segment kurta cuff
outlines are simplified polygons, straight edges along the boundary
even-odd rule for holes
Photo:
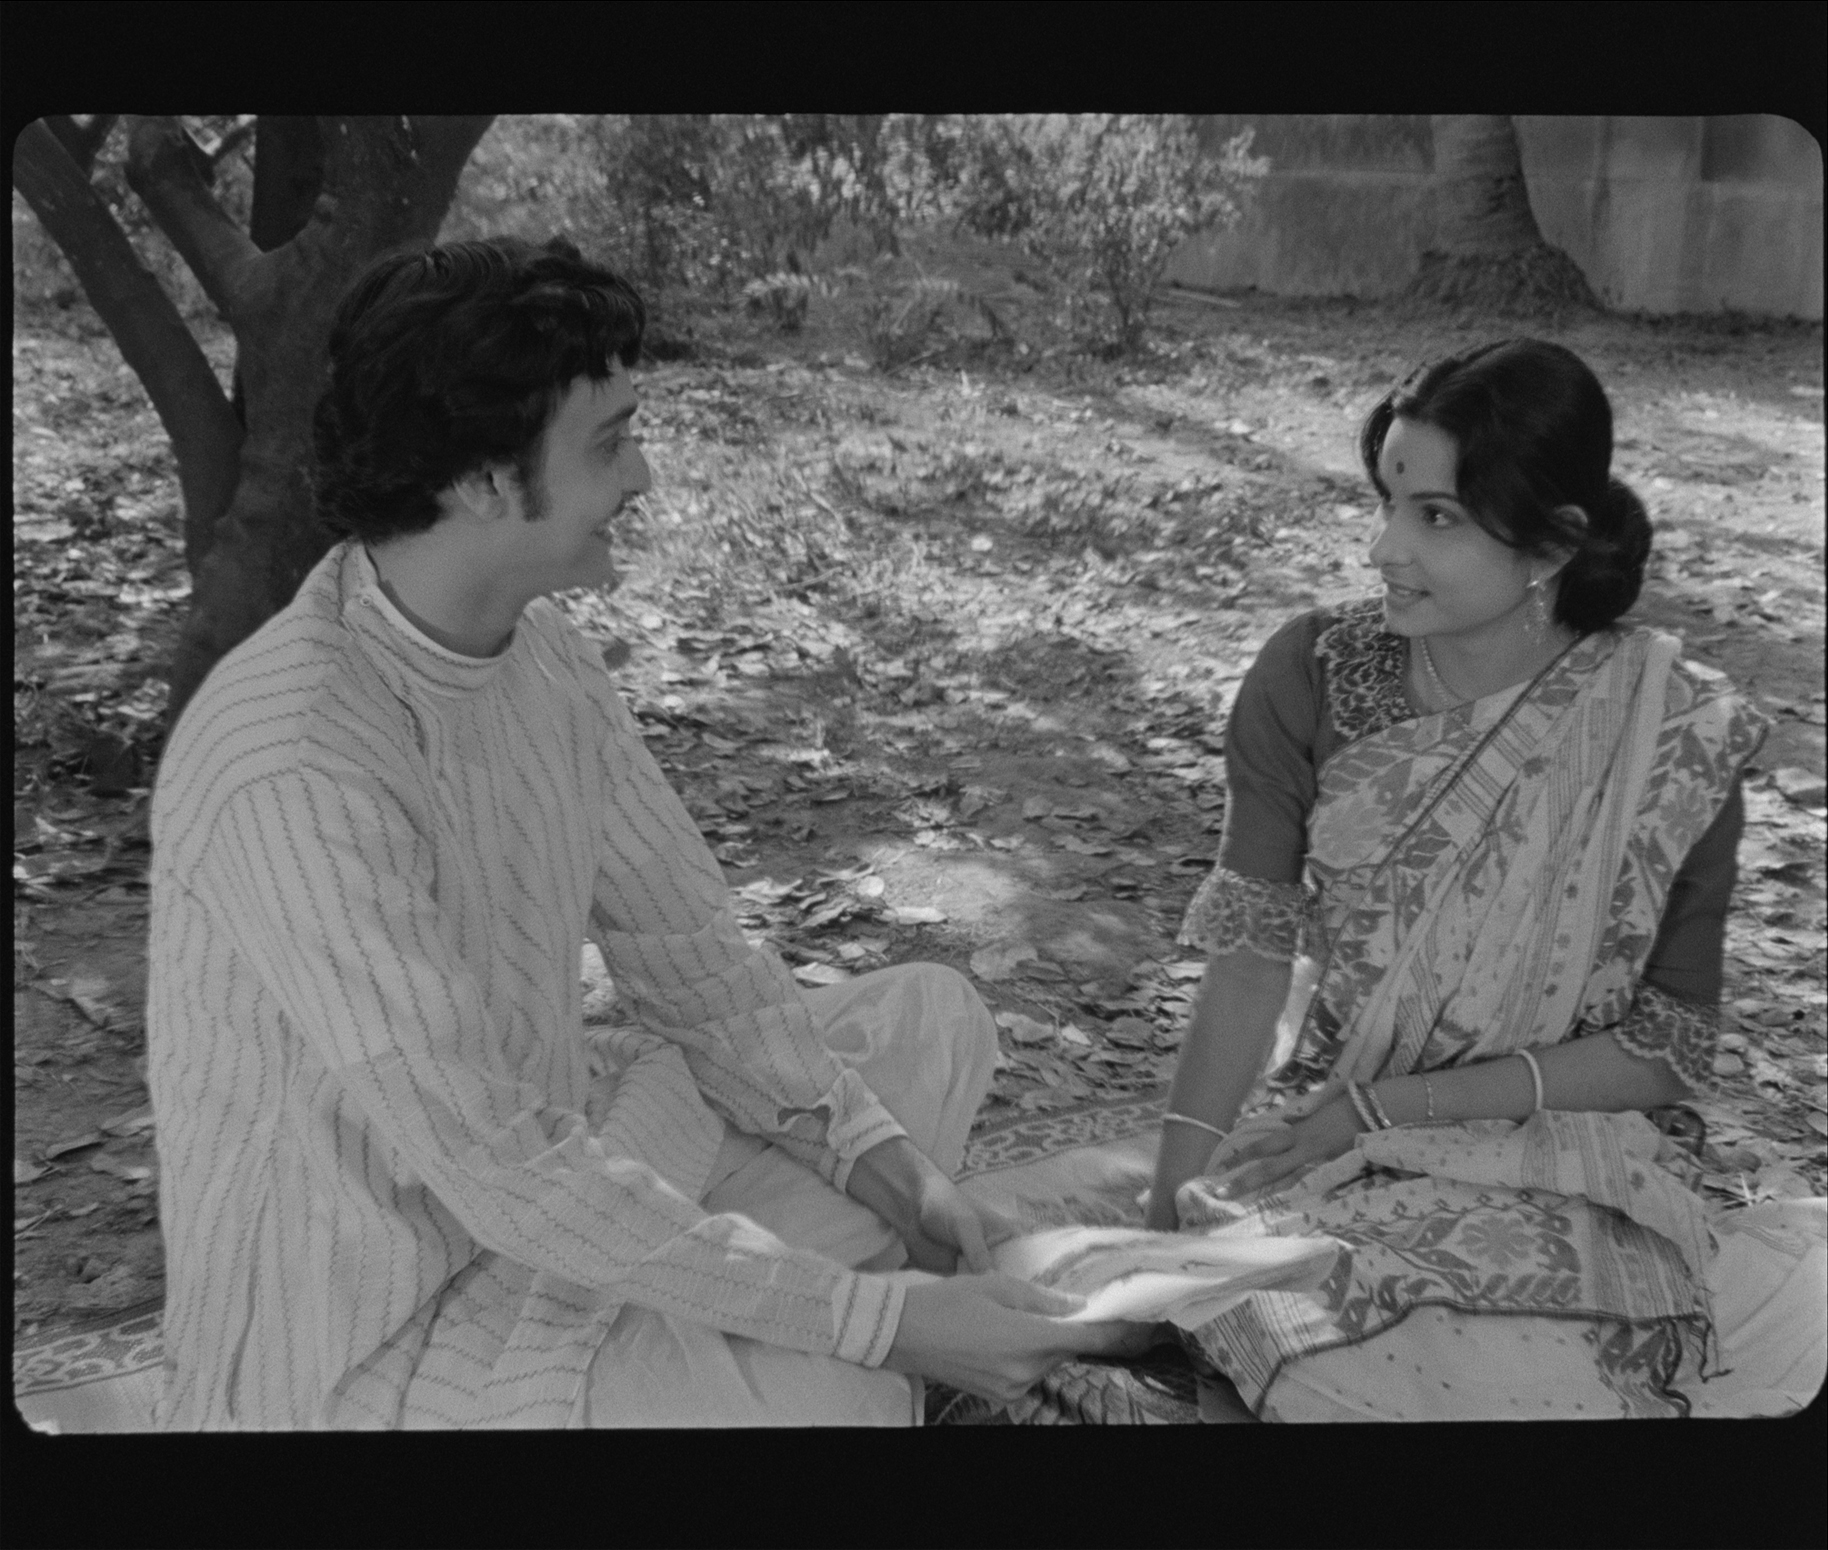
[[[833,1354],[838,1358],[868,1367],[879,1367],[892,1349],[905,1297],[905,1285],[885,1275],[848,1273],[835,1292],[833,1306],[838,1338]]]
[[[883,1142],[907,1133],[904,1128],[853,1070],[845,1068],[819,1105],[829,1113],[824,1141],[836,1159],[831,1181],[837,1189],[844,1190],[855,1161],[867,1151]]]

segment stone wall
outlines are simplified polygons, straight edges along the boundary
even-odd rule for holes
[[[1823,317],[1823,157],[1815,138],[1792,121],[1763,114],[1716,117],[1518,117],[1519,141],[1533,208],[1545,238],[1568,251],[1609,306],[1653,313],[1736,311],[1817,319]],[[1189,242],[1170,264],[1170,279],[1211,290],[1254,288],[1285,295],[1390,296],[1406,286],[1433,237],[1432,142],[1426,117],[1417,115],[1216,115],[1202,120],[1201,134],[1212,145],[1247,127],[1254,131],[1253,152],[1270,157],[1271,167],[1254,209],[1236,229]]]

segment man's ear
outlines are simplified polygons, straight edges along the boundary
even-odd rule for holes
[[[459,476],[449,488],[450,501],[456,511],[482,521],[497,521],[508,511],[508,492],[512,474],[507,465],[485,465]]]

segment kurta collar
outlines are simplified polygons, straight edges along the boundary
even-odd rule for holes
[[[363,543],[349,540],[340,577],[345,618],[360,635],[421,686],[438,694],[459,695],[477,692],[490,685],[520,648],[521,632],[517,630],[507,646],[493,658],[476,658],[454,652],[430,638],[403,613],[382,588],[379,574]]]

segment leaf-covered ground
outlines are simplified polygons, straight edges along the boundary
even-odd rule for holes
[[[793,339],[733,320],[705,358],[637,373],[657,488],[631,532],[628,578],[615,594],[567,600],[605,650],[650,739],[728,870],[747,929],[775,944],[809,986],[913,958],[946,961],[973,975],[1004,1032],[996,1102],[1030,1110],[1158,1084],[1168,1076],[1199,965],[1173,941],[1181,911],[1211,859],[1224,813],[1223,715],[1255,648],[1295,610],[1367,591],[1370,502],[1353,451],[1358,418],[1414,359],[1491,336],[1476,320],[1403,321],[1376,307],[1181,298],[1165,304],[1161,347],[1145,365],[1105,366],[993,339],[884,375],[866,366],[854,312],[823,301]],[[156,674],[188,595],[170,461],[157,420],[108,340],[76,314],[15,329],[15,1328],[43,1329],[159,1294],[155,1153],[143,1082],[148,780],[164,689]],[[1619,408],[1619,468],[1653,506],[1661,542],[1641,616],[1685,635],[1692,658],[1735,679],[1774,719],[1748,791],[1749,822],[1729,937],[1721,1089],[1697,1104],[1708,1125],[1702,1188],[1720,1202],[1823,1191],[1828,1182],[1823,907],[1823,406],[1821,328],[1611,320],[1551,331],[1593,362]],[[615,1020],[614,992],[587,961],[589,1017]],[[210,356],[226,375],[230,342],[210,335]]]

